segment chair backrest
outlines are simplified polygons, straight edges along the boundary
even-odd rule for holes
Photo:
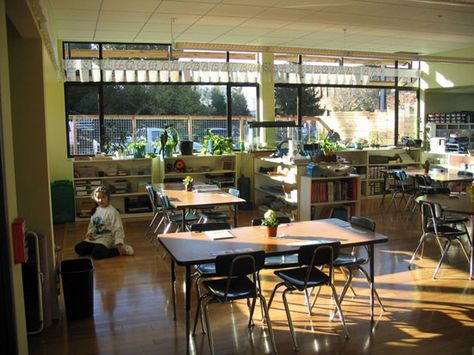
[[[366,217],[358,216],[352,216],[350,222],[353,225],[355,225],[369,230],[373,232],[375,231],[376,227],[376,222],[371,219]]]
[[[291,219],[289,217],[285,216],[279,216],[281,217],[277,217],[278,222],[281,223],[290,223],[291,221]],[[261,225],[262,223],[263,218],[254,218],[253,220],[252,218],[251,225],[254,226]]]
[[[428,232],[434,229],[435,233],[437,233],[437,221],[442,215],[443,211],[440,204],[434,202],[422,201],[420,203],[422,222],[422,229],[424,233]]]
[[[239,197],[240,195],[240,191],[237,189],[233,188],[229,188],[228,193],[236,197]]]
[[[221,255],[217,256],[215,266],[216,264],[216,275],[220,276],[235,277],[250,275],[255,273],[263,268],[265,260],[265,251],[257,251],[253,252],[236,254]]]
[[[162,193],[159,193],[158,195],[162,205],[164,209],[168,210],[173,208],[170,203],[169,198],[168,196]]]
[[[154,212],[156,212],[157,208],[157,195],[152,185],[148,184],[146,186],[146,190],[148,195],[151,206]]]
[[[227,229],[231,229],[231,225],[229,223],[225,222],[210,222],[212,223],[208,223],[198,224],[199,223],[192,224],[190,228],[192,232],[199,232],[210,231]]]
[[[321,245],[317,244],[301,246],[298,252],[298,261],[300,265],[308,266],[311,268],[316,266],[330,264],[331,266],[333,261],[339,254],[340,242],[333,242],[335,243]]]

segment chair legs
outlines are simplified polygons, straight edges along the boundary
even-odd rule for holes
[[[196,312],[194,324],[193,334],[194,336],[199,315],[201,309],[204,316],[204,321],[208,338],[208,341],[211,354],[215,354],[212,334],[209,319],[208,305],[213,299],[208,295],[204,295],[199,297]],[[267,305],[264,298],[261,294],[257,294],[257,298],[253,298],[249,311],[250,315],[249,316],[248,328],[251,329],[253,325],[253,316],[257,299],[258,296],[261,303],[264,313],[274,353],[277,354],[276,345],[272,326]]]
[[[452,244],[452,240],[449,240],[448,240],[445,246],[440,259],[438,263],[432,276],[433,280],[435,280],[436,276],[440,269],[443,261],[448,258],[446,256],[449,249]],[[470,260],[467,252],[461,240],[457,238],[455,238],[454,240],[458,242],[467,261],[470,263]]]
[[[298,346],[296,338],[296,335],[292,321],[291,315],[287,299],[287,293],[293,291],[294,289],[287,287],[282,293],[282,300],[284,305],[288,323],[294,346],[294,350],[298,352]],[[331,288],[333,297],[336,303],[336,308],[339,313],[341,321],[344,331],[346,338],[349,338],[349,334],[347,329],[342,311],[334,285],[331,282],[329,285]],[[307,293],[307,290],[304,290],[305,298],[310,316],[320,290],[322,288],[318,286],[318,291],[317,291],[312,303],[310,304],[309,300],[310,294]],[[286,284],[282,282],[275,286],[270,297],[268,305],[268,309],[270,309],[275,295],[278,288]]]

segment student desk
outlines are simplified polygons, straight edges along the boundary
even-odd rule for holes
[[[372,285],[374,285],[374,245],[388,241],[388,236],[354,227],[350,223],[337,219],[305,221],[279,225],[277,237],[265,237],[261,226],[243,227],[230,230],[234,238],[218,240],[212,240],[204,233],[185,232],[157,235],[158,240],[172,258],[172,280],[175,280],[174,269],[174,263],[185,267],[185,285],[186,337],[187,351],[189,352],[191,291],[192,282],[191,271],[193,265],[215,262],[217,255],[225,253],[242,253],[253,251],[264,250],[267,256],[287,255],[297,253],[300,246],[304,244],[322,244],[334,242],[340,242],[342,247],[367,246],[369,257],[369,273]],[[371,286],[370,298],[371,320],[373,320],[374,296],[374,290]]]

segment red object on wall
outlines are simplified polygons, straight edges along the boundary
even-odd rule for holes
[[[28,253],[26,239],[25,240],[26,232],[26,224],[23,218],[18,217],[13,221],[12,226],[13,249],[14,253],[14,263],[26,263],[28,260]]]

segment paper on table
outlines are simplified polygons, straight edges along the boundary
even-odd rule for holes
[[[235,238],[235,237],[230,231],[226,230],[216,230],[214,231],[208,231],[204,232],[209,238],[215,240],[222,239],[226,239]]]
[[[335,241],[324,239],[318,239],[314,240],[307,240],[294,242],[288,243],[285,245],[292,246],[302,246],[306,245],[323,244],[332,243]]]
[[[208,253],[213,256],[224,255],[233,254],[237,254],[249,252],[255,251],[251,248],[240,248],[238,249],[230,249],[218,251],[215,251]]]

